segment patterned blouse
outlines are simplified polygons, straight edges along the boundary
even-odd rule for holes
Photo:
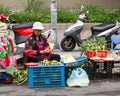
[[[40,52],[38,51],[43,50],[48,46],[50,45],[47,43],[47,40],[45,36],[41,34],[39,37],[39,40],[36,40],[34,33],[33,35],[31,35],[25,43],[25,50],[30,49],[34,51],[35,49],[37,52],[37,56],[39,56],[42,60],[47,59],[49,59],[51,55],[51,53],[40,54]],[[41,44],[43,44],[39,46],[43,46],[39,48],[38,44],[40,44],[39,42],[43,42]],[[41,48],[43,49],[40,49]]]

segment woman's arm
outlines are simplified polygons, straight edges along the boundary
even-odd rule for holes
[[[33,57],[39,54],[37,51],[37,50],[34,49],[35,45],[33,40],[29,38],[25,43],[25,47],[24,54],[29,57]]]
[[[32,36],[30,37],[29,37],[27,41],[25,43],[25,49],[34,49],[35,45],[35,41]]]

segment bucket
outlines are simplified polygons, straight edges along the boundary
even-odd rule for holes
[[[108,53],[108,50],[98,50],[97,52],[97,56],[100,58],[106,58]]]
[[[91,58],[96,56],[96,52],[94,51],[87,51],[86,54],[87,57]]]

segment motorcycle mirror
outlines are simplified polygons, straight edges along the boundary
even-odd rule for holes
[[[83,11],[84,7],[83,3],[81,6],[81,13]]]

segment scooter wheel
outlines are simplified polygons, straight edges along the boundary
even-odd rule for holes
[[[4,79],[4,83],[7,84],[11,84],[13,82],[13,78],[12,75],[6,73],[7,77],[7,79]]]
[[[71,37],[64,37],[61,42],[61,48],[65,51],[71,51],[75,48],[76,44],[76,41]]]

